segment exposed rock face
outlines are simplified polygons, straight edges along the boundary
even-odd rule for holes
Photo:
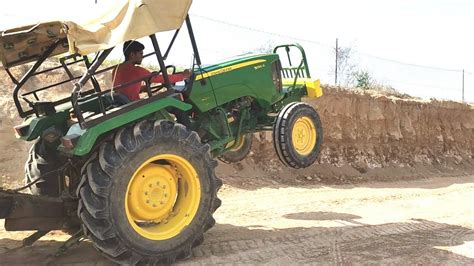
[[[457,162],[473,158],[474,150],[474,110],[472,106],[454,102],[440,102],[436,101],[426,102],[360,93],[337,89],[326,89],[324,97],[310,102],[319,112],[323,123],[324,137],[324,147],[319,161],[324,163],[339,164],[349,163],[362,164],[369,166],[383,166],[388,163],[396,163],[402,165],[411,165],[418,162],[429,163],[441,163],[447,160],[453,160]]]
[[[380,95],[375,92],[354,91],[337,88],[325,88],[323,97],[307,102],[315,107],[320,115],[323,126],[324,138],[322,151],[318,161],[320,165],[329,164],[337,167],[350,166],[354,168],[360,173],[365,173],[370,169],[388,167],[412,167],[417,164],[438,165],[454,168],[460,164],[466,163],[472,166],[474,150],[474,108],[470,105],[453,102],[425,101],[414,99]],[[269,172],[278,172],[283,170],[280,165],[271,145],[271,132],[257,138],[260,144],[255,145],[252,160]]]

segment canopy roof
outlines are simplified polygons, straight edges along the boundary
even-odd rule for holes
[[[59,40],[68,39],[62,45],[58,46],[50,56],[61,54],[69,51],[72,54],[78,53],[84,55],[111,48],[128,40],[137,39],[159,32],[174,30],[180,28],[188,13],[192,0],[124,0],[116,4],[109,10],[98,17],[86,23],[78,23],[71,21],[57,21],[45,22],[7,30],[1,32],[0,41],[0,60],[4,68],[22,64],[36,60],[46,49]]]

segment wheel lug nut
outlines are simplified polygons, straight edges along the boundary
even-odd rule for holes
[[[152,205],[154,209],[155,208],[158,206],[155,204]]]
[[[146,203],[149,204],[150,202],[151,201],[147,200]]]
[[[152,188],[152,184],[149,184],[149,187]]]
[[[143,193],[146,195],[148,195],[148,192]]]
[[[160,205],[163,205],[165,203],[162,201],[161,200]]]

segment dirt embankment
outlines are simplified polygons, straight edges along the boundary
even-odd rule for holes
[[[269,183],[282,183],[286,184],[316,182],[324,180],[336,183],[347,183],[375,179],[381,180],[408,179],[415,177],[453,175],[464,175],[474,172],[474,108],[469,105],[454,102],[422,101],[418,99],[404,98],[388,95],[381,95],[376,92],[348,90],[330,87],[325,89],[323,97],[308,102],[319,111],[323,125],[324,139],[322,151],[317,164],[306,169],[298,170],[288,169],[281,164],[275,154],[270,133],[256,135],[252,155],[240,164],[232,166],[221,166],[221,173],[229,176],[233,184],[247,187]],[[255,179],[254,177],[271,177],[270,181],[265,178]],[[282,176],[287,177],[283,181]],[[253,178],[244,179],[248,176]]]
[[[254,186],[260,184],[286,184],[317,181],[321,179],[332,180],[337,183],[343,183],[375,178],[380,179],[407,178],[432,174],[462,175],[474,172],[474,110],[473,106],[452,102],[426,101],[382,95],[376,93],[332,88],[325,88],[325,96],[308,102],[319,111],[323,125],[324,139],[322,151],[317,163],[308,169],[296,170],[285,168],[276,157],[271,140],[271,132],[257,135],[252,154],[242,162],[234,165],[221,165],[218,170],[219,175],[232,184],[239,186]],[[29,144],[16,140],[11,127],[20,122],[12,98],[12,83],[4,71],[0,71],[0,152],[0,174],[3,182],[17,180],[23,176],[23,166]],[[53,73],[46,77],[49,83],[65,79],[65,74]],[[64,84],[56,93],[69,94],[72,84]],[[43,80],[34,77],[27,87],[32,88]],[[26,69],[18,68],[15,73],[18,78]],[[101,81],[108,81],[108,77],[102,77]]]
[[[442,102],[436,101],[424,102],[366,93],[356,93],[343,90],[326,90],[326,96],[311,102],[321,113],[325,131],[325,148],[319,161],[336,165],[349,163],[361,169],[387,166],[393,164],[400,166],[412,166],[417,163],[440,164],[449,162],[460,163],[473,158],[474,150],[474,110],[471,106],[454,102]]]

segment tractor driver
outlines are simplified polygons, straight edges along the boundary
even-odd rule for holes
[[[116,68],[114,70],[112,74],[113,84],[114,87],[135,80],[149,76],[151,72],[145,68],[138,66],[142,63],[143,55],[144,45],[138,41],[130,40],[124,43],[123,48],[123,53],[125,57],[125,61]],[[139,93],[141,92],[142,86],[142,82],[137,82],[121,88],[117,90],[117,93],[126,97],[130,101],[135,101],[140,99]],[[175,83],[189,78],[190,74],[190,70],[185,70],[184,72],[171,75],[168,76],[171,83]],[[151,83],[164,83],[164,79],[162,75],[157,75],[152,78]]]

